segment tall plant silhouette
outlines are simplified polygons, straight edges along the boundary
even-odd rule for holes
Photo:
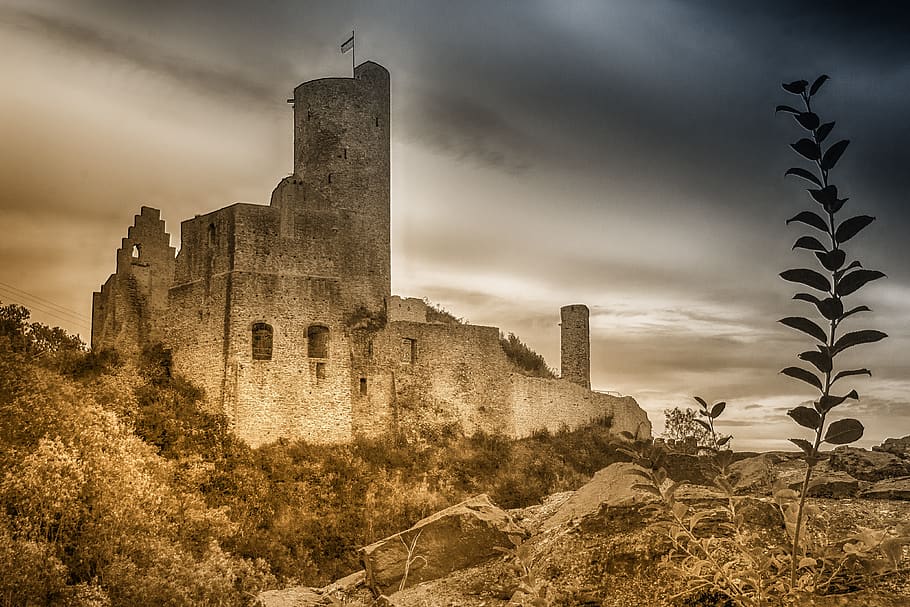
[[[820,294],[799,292],[793,298],[809,303],[823,320],[821,325],[805,317],[786,317],[779,322],[816,339],[816,349],[803,352],[797,356],[811,368],[793,366],[783,369],[782,373],[810,385],[820,393],[813,407],[799,406],[787,412],[797,423],[815,432],[814,441],[797,438],[789,439],[802,450],[807,464],[798,502],[790,512],[787,520],[792,536],[790,587],[795,588],[800,560],[800,535],[802,531],[805,503],[814,467],[821,461],[819,450],[822,444],[843,445],[861,439],[864,428],[861,422],[852,418],[840,419],[827,424],[830,412],[848,399],[859,399],[855,390],[835,396],[835,384],[848,377],[872,374],[866,367],[835,371],[835,358],[849,348],[882,340],[887,334],[876,330],[841,331],[841,324],[854,314],[871,311],[867,306],[861,305],[846,309],[845,300],[871,281],[885,277],[882,272],[866,269],[855,259],[850,261],[843,246],[875,219],[869,215],[857,215],[841,221],[838,216],[848,199],[839,197],[838,188],[830,182],[830,174],[849,145],[848,139],[841,140],[826,147],[825,143],[835,126],[834,122],[822,122],[812,106],[815,96],[829,77],[823,74],[812,83],[802,80],[783,84],[783,90],[802,99],[804,111],[784,104],[777,106],[777,112],[789,113],[808,134],[789,146],[800,156],[814,165],[809,169],[798,167],[788,169],[785,175],[798,177],[812,185],[806,190],[824,213],[806,210],[787,220],[787,224],[799,223],[811,228],[811,232],[798,238],[792,248],[812,252],[822,271],[807,268],[789,269],[779,275],[784,279],[805,286]]]

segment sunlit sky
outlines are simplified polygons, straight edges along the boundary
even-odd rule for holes
[[[803,135],[788,116],[774,114],[775,104],[799,101],[780,90],[779,82],[830,74],[814,108],[826,119],[838,121],[832,137],[852,140],[831,178],[850,199],[845,210],[879,217],[849,245],[848,252],[889,276],[850,297],[875,311],[851,321],[851,327],[883,329],[891,337],[843,356],[845,364],[871,367],[874,376],[852,382],[863,398],[835,411],[865,421],[864,447],[910,433],[910,243],[910,119],[910,39],[899,3],[865,2],[844,13],[829,3],[747,3],[667,0],[538,2],[350,1],[0,0],[0,226],[0,301],[29,305],[35,319],[89,336],[91,295],[114,269],[114,253],[141,204],[159,208],[177,247],[181,220],[240,201],[263,203],[292,165],[291,108],[285,101],[295,85],[312,78],[350,75],[351,58],[338,48],[356,26],[358,63],[369,58],[389,68],[392,76],[392,281],[395,294],[427,298],[472,323],[494,325],[517,335],[559,367],[559,306],[584,302],[591,308],[592,384],[633,396],[646,408],[659,434],[665,408],[694,405],[693,394],[730,403],[720,429],[733,433],[737,450],[787,448],[788,436],[806,436],[784,412],[812,397],[811,388],[777,373],[812,343],[775,320],[811,310],[789,299],[797,289],[776,275],[812,260],[789,249],[802,230],[784,220],[813,204],[797,182],[782,175],[800,161],[787,145]]]

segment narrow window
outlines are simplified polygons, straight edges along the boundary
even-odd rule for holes
[[[360,394],[363,395],[367,395],[367,379],[363,377],[361,378],[360,379]]]
[[[131,253],[131,257],[134,259],[138,259],[140,256],[140,249],[139,245],[133,245]]]
[[[417,351],[415,339],[407,338],[403,338],[401,345],[400,359],[402,363],[412,364],[416,362],[416,357]]]
[[[317,380],[321,380],[326,378],[326,363],[322,362],[317,362],[315,366],[316,378]]]
[[[346,159],[348,158],[348,150],[349,149],[345,148],[343,150],[343,158]]]
[[[380,126],[380,120],[379,116],[376,116],[375,119],[375,126],[378,127]]]
[[[329,173],[328,176],[328,183],[331,184],[332,182],[333,177],[332,173]]]
[[[255,323],[252,328],[252,358],[255,360],[272,360],[273,330],[271,326],[265,323]]]
[[[207,240],[209,247],[214,247],[216,240],[216,229],[213,223],[208,226]]]
[[[307,330],[308,358],[328,358],[329,328],[319,325],[312,325]]]

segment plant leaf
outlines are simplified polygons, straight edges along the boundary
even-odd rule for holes
[[[821,152],[817,143],[807,138],[803,138],[798,141],[790,145],[792,149],[805,158],[811,161],[818,161],[821,157]]]
[[[812,236],[801,236],[795,243],[792,248],[793,249],[800,248],[815,251],[826,251],[825,246],[816,238]]]
[[[799,124],[805,129],[809,131],[814,131],[819,126],[820,122],[818,115],[812,112],[804,112],[794,115],[794,117]]]
[[[821,160],[820,166],[824,170],[829,170],[833,168],[849,144],[849,140],[841,140],[831,146],[825,153]]]
[[[811,363],[822,373],[828,373],[832,368],[832,359],[827,353],[814,350],[799,353],[798,358]]]
[[[838,406],[848,399],[856,400],[860,397],[854,389],[846,395],[842,396],[822,396],[817,403],[817,408],[821,413],[826,413],[835,407]]]
[[[843,370],[837,373],[832,380],[832,384],[838,380],[845,377],[851,376],[862,375],[866,375],[870,376],[872,375],[870,370],[863,368],[861,369]]]
[[[804,439],[796,438],[790,438],[789,441],[793,443],[797,446],[807,455],[811,454],[813,446],[810,442]]]
[[[803,168],[797,167],[788,169],[785,173],[785,176],[792,175],[800,177],[821,188],[823,187],[823,185],[819,178],[809,171]]]
[[[835,122],[831,122],[822,124],[816,131],[816,137],[817,141],[821,143],[830,133],[835,125]]]
[[[863,425],[857,420],[852,418],[848,418],[833,422],[829,427],[825,435],[824,441],[830,444],[842,445],[854,442],[862,437],[864,429]]]
[[[714,419],[718,418],[724,410],[726,405],[726,403],[722,401],[715,404],[713,406],[710,413],[710,418]]]
[[[798,293],[793,296],[793,300],[800,300],[815,304],[817,306],[821,300],[817,296],[807,293]]]
[[[697,423],[707,431],[710,432],[712,431],[711,427],[708,423],[703,420],[697,418],[693,420]]]
[[[821,391],[822,389],[822,381],[815,375],[809,371],[799,367],[787,367],[781,371],[781,373],[809,384],[815,387]]]
[[[789,113],[796,115],[801,113],[801,111],[797,109],[787,105],[778,105],[775,110],[775,112],[781,112],[781,111]]]
[[[839,269],[845,261],[846,255],[844,251],[840,249],[835,249],[831,251],[816,252],[816,256],[825,269],[833,272]]]
[[[788,415],[796,421],[801,426],[809,428],[816,431],[821,423],[821,417],[817,411],[804,406],[800,406],[788,411]]]
[[[886,337],[885,333],[875,330],[861,330],[848,333],[837,339],[832,349],[832,356],[837,354],[850,347],[857,345],[876,342]]]
[[[803,211],[786,221],[787,226],[792,222],[800,222],[820,230],[826,233],[828,233],[829,228],[825,220],[814,212],[808,211]]]
[[[792,94],[800,95],[805,92],[806,88],[809,83],[805,80],[792,81],[794,82],[786,83],[782,84],[782,88],[786,91]]]
[[[879,271],[861,269],[857,269],[841,277],[836,286],[836,291],[839,296],[846,296],[856,291],[869,282],[875,280],[885,277],[885,274]]]
[[[831,289],[831,285],[828,279],[820,273],[810,269],[801,268],[799,269],[791,269],[780,273],[780,277],[790,282],[800,283],[820,291],[829,292]]]
[[[809,93],[810,97],[816,94],[820,88],[829,78],[828,76],[823,74],[816,79],[811,86]]]
[[[789,327],[803,332],[811,336],[826,344],[828,338],[826,332],[818,325],[814,322],[806,318],[800,317],[787,317],[779,320],[779,322]]]
[[[838,226],[835,233],[835,238],[838,243],[841,244],[847,241],[857,234],[861,230],[871,223],[876,218],[866,215],[861,215],[847,219]]]
[[[814,200],[823,206],[830,205],[833,201],[837,199],[837,187],[833,185],[829,185],[819,189],[809,189],[808,191]]]
[[[864,305],[860,305],[844,313],[840,320],[842,320],[856,313],[863,312],[868,312],[872,310],[869,307]]]
[[[839,298],[833,297],[829,297],[822,301],[817,306],[819,311],[827,320],[832,321],[841,317],[843,310],[843,303]]]

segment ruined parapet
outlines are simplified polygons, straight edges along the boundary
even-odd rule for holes
[[[113,348],[125,353],[136,353],[146,345],[161,340],[164,320],[168,309],[168,290],[174,277],[175,248],[170,246],[170,236],[165,230],[165,223],[160,218],[159,210],[143,206],[134,221],[116,254],[116,270],[103,285],[100,292],[93,293],[92,330],[91,344],[94,349]]]
[[[590,350],[589,327],[589,308],[582,304],[576,304],[561,307],[561,378],[590,389]]]

